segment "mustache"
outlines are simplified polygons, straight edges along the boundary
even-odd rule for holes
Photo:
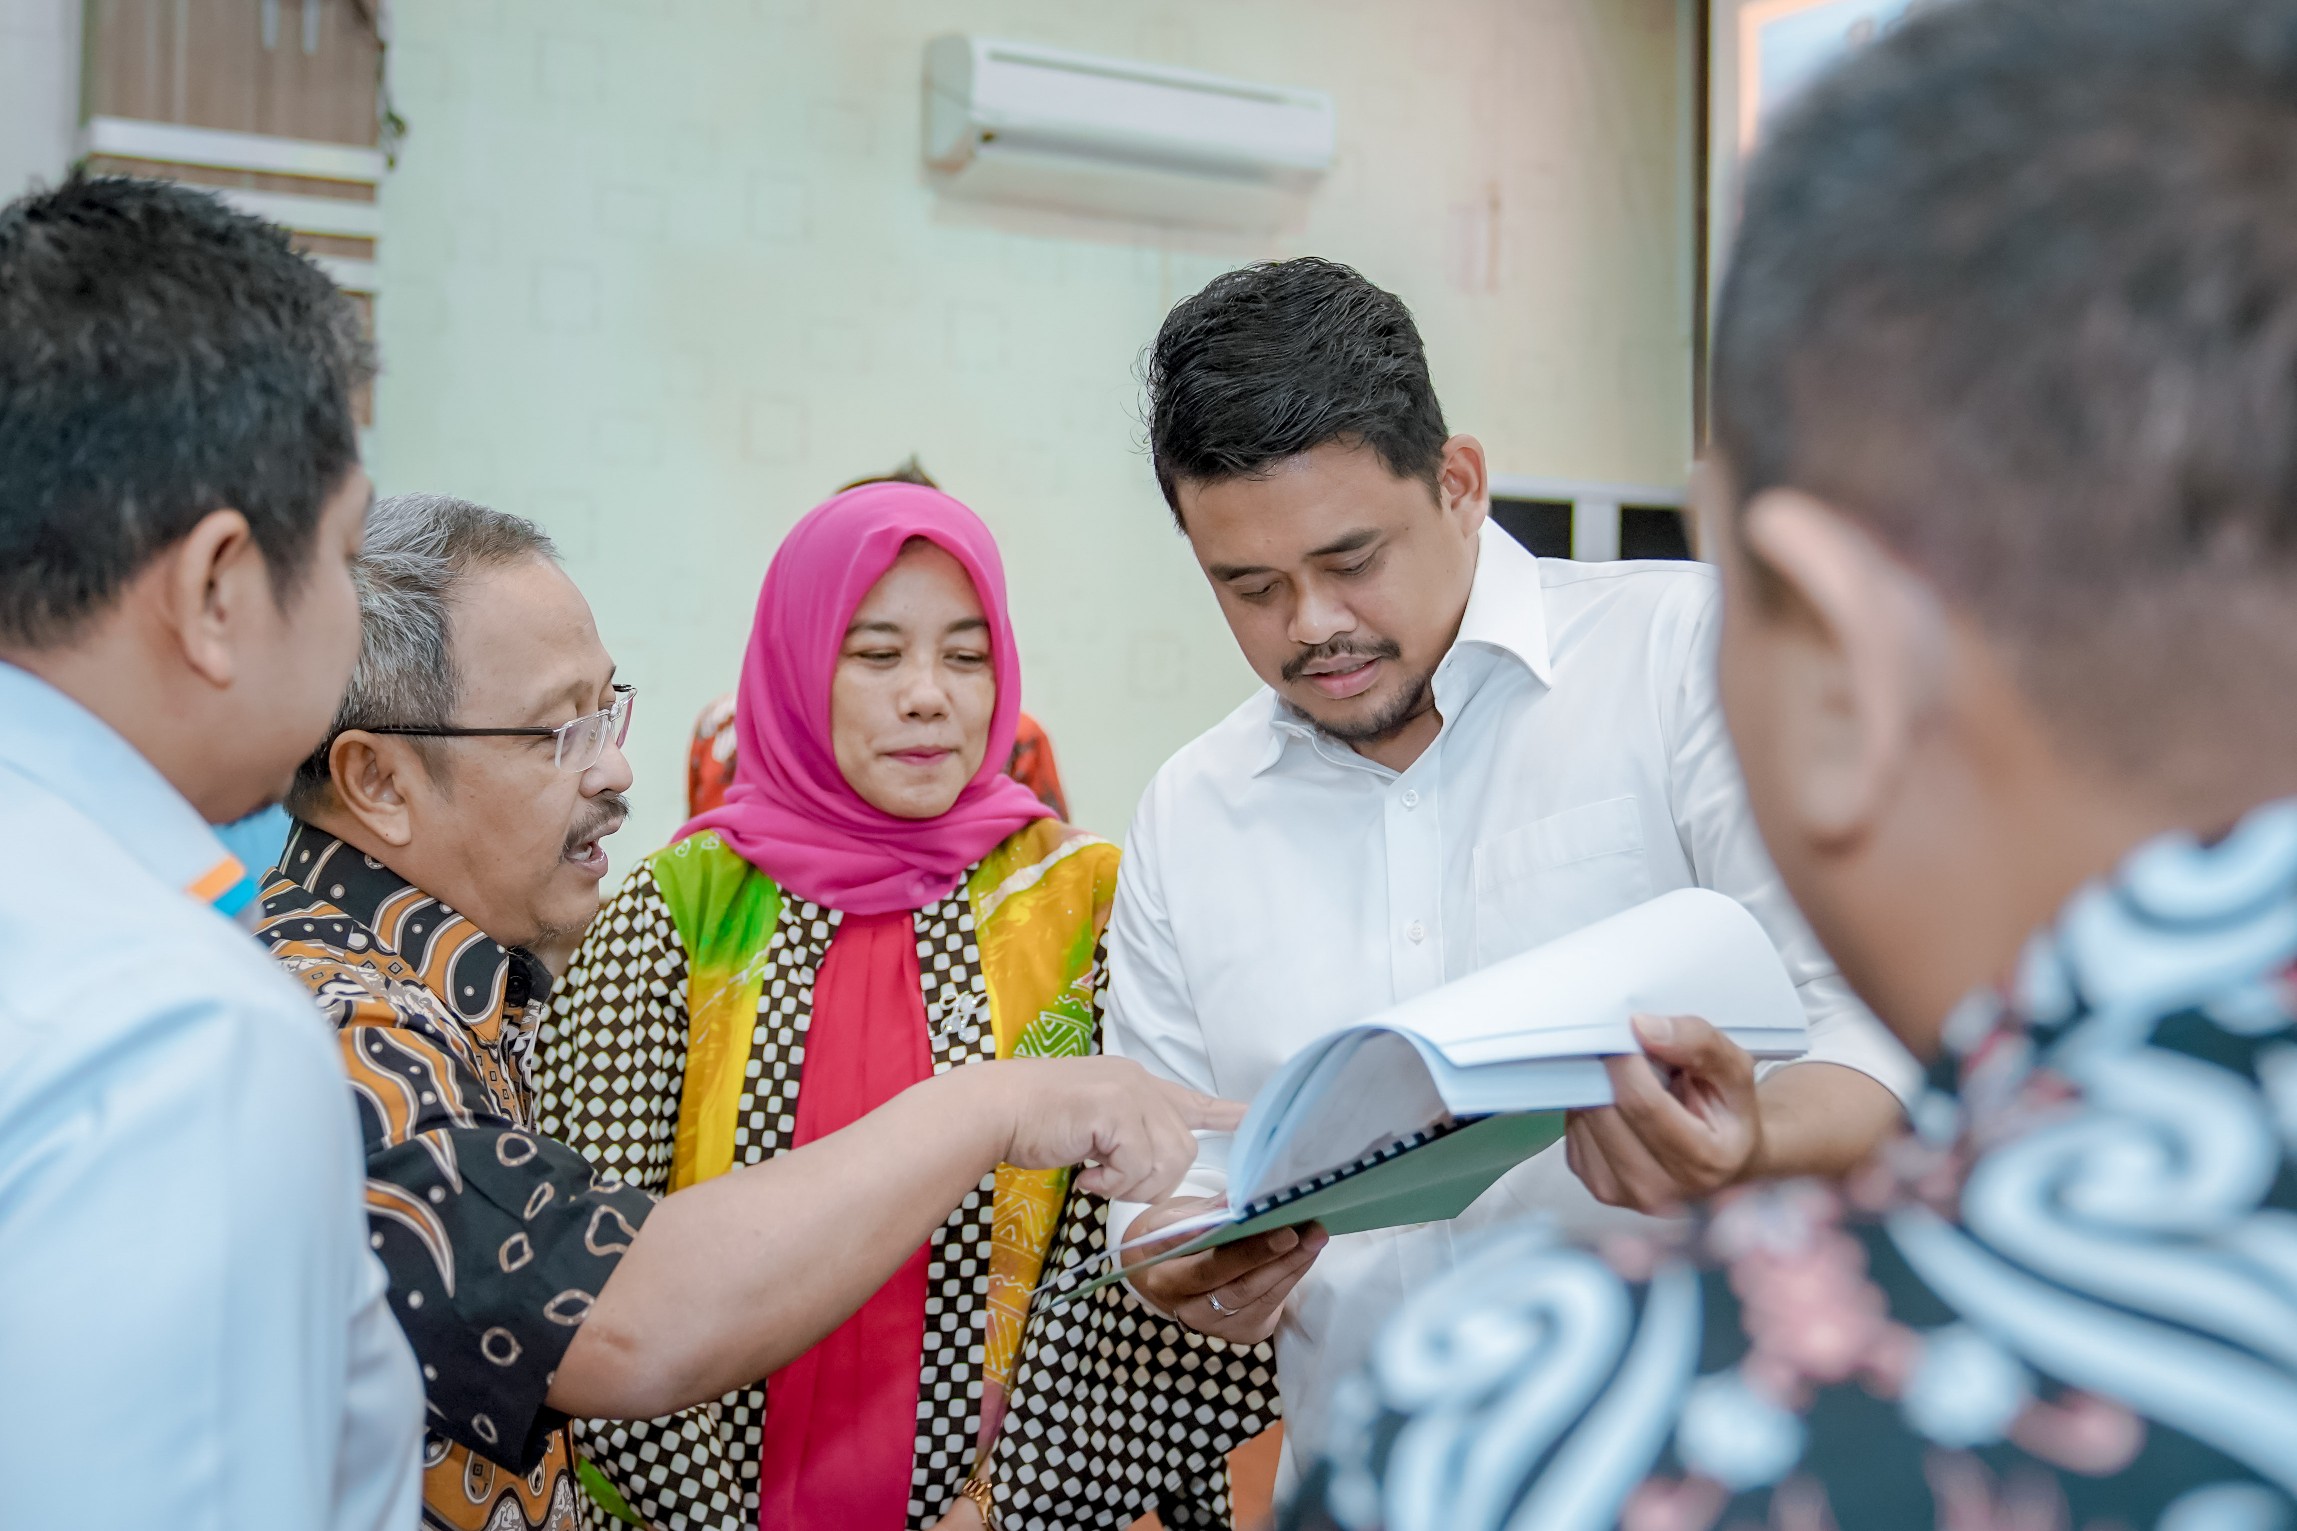
[[[629,816],[628,799],[622,793],[609,791],[590,801],[583,817],[570,832],[563,848],[565,854],[571,855],[577,847],[595,840],[600,840],[618,831]]]
[[[1281,670],[1282,678],[1291,683],[1301,678],[1307,666],[1318,661],[1346,657],[1357,657],[1374,660],[1401,658],[1401,646],[1392,639],[1362,640],[1349,636],[1341,636],[1303,650],[1285,663]]]

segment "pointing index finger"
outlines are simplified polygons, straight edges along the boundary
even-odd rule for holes
[[[1191,1091],[1181,1107],[1184,1120],[1191,1129],[1219,1132],[1233,1132],[1241,1123],[1248,1109],[1242,1103]]]

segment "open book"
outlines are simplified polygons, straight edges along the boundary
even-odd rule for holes
[[[1286,1063],[1254,1097],[1229,1154],[1228,1205],[1132,1240],[1127,1249],[1181,1237],[1185,1242],[1052,1296],[1058,1305],[1157,1262],[1276,1228],[1317,1221],[1336,1234],[1456,1217],[1501,1175],[1561,1136],[1564,1109],[1608,1105],[1612,1096],[1602,1057],[1639,1051],[1629,1020],[1634,1014],[1699,1015],[1757,1058],[1798,1057],[1806,1046],[1806,1014],[1768,934],[1736,900],[1706,889],[1671,892],[1414,998],[1308,1046]]]

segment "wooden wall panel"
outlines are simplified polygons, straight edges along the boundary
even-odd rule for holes
[[[378,144],[378,45],[367,0],[86,0],[81,113],[83,121],[99,117],[371,148]],[[377,190],[372,183],[131,157],[142,149],[91,153],[85,162],[94,171],[166,177],[231,191],[276,194],[258,215],[293,218],[299,210],[276,195],[373,203]],[[336,263],[332,268],[372,338],[375,240],[340,230],[337,214],[323,213],[292,235],[298,249]],[[372,390],[363,390],[354,407],[362,424],[372,424]],[[202,156],[181,144],[153,143],[152,153],[175,147],[194,160]]]
[[[83,113],[366,146],[376,145],[379,46],[364,8],[354,0],[275,0],[276,31],[268,47],[265,37],[266,0],[88,0]]]

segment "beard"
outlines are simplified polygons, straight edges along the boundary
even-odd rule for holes
[[[1396,697],[1368,718],[1345,723],[1335,723],[1311,717],[1311,721],[1323,732],[1337,740],[1352,745],[1382,742],[1400,732],[1407,724],[1432,707],[1432,671],[1423,671],[1398,691]]]
[[[1409,676],[1393,698],[1370,716],[1346,722],[1334,723],[1287,699],[1285,705],[1328,736],[1351,746],[1381,742],[1391,737],[1432,706],[1432,666]],[[1284,664],[1281,677],[1289,683],[1300,681],[1308,664],[1321,660],[1346,657],[1393,661],[1401,659],[1401,647],[1392,639],[1361,640],[1341,637],[1302,651]]]

